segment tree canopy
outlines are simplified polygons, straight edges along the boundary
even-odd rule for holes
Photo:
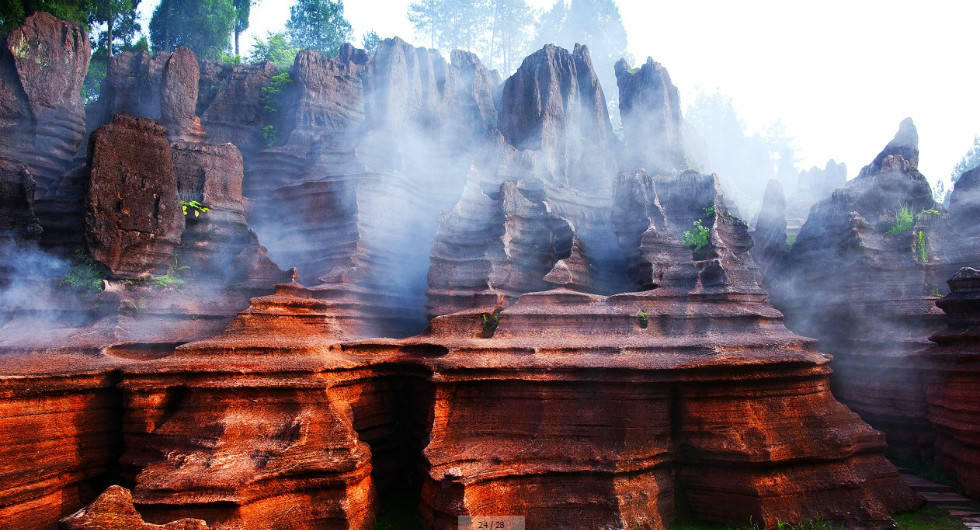
[[[151,42],[155,51],[171,51],[180,46],[186,46],[192,49],[199,58],[208,59],[218,59],[230,46],[230,38],[237,22],[235,8],[232,0],[161,0],[153,15],[149,25]]]
[[[964,155],[954,168],[951,175],[952,180],[955,184],[963,174],[979,166],[980,166],[980,134],[974,138],[973,144],[971,147]]]
[[[299,48],[309,48],[318,50],[328,56],[337,55],[341,46],[350,40],[352,32],[351,26],[344,16],[343,1],[319,0],[298,0],[290,9],[290,17],[286,24],[287,30],[292,46]]]
[[[516,60],[524,56],[527,50],[529,28],[533,23],[533,13],[525,0],[421,0],[410,5],[407,16],[414,25],[418,34],[427,40],[429,46],[447,51],[458,49],[474,52],[481,56],[489,68],[502,68],[506,72],[510,72]]]

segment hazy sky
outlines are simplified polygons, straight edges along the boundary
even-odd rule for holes
[[[617,0],[629,40],[629,51],[639,63],[649,55],[668,69],[685,105],[693,101],[698,89],[721,92],[731,98],[751,130],[763,130],[780,118],[800,149],[801,168],[824,164],[829,157],[846,162],[850,178],[872,159],[895,133],[902,118],[913,117],[920,137],[920,170],[932,181],[946,177],[980,131],[980,71],[977,67],[976,24],[980,17],[980,1],[972,0],[825,0],[804,2],[781,0],[687,0],[683,1]],[[424,46],[425,39],[417,38],[405,15],[412,0],[348,0],[344,6],[358,45],[363,34],[373,28],[382,37],[398,36]],[[253,36],[284,27],[291,1],[262,0],[252,11],[250,31],[242,39],[243,47],[249,47]],[[554,0],[528,0],[533,8],[548,9]],[[143,0],[141,8],[148,20],[156,1]]]

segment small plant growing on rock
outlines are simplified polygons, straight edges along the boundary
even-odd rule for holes
[[[895,235],[903,233],[911,229],[914,225],[916,220],[916,216],[909,205],[902,205],[896,212],[896,222],[885,232],[890,235]]]
[[[270,122],[274,120],[282,105],[282,93],[292,82],[288,71],[271,77],[268,84],[262,88],[263,94],[261,100],[267,123],[262,128],[262,136],[266,143],[267,147],[273,147],[279,140],[280,133],[276,126]]]
[[[165,289],[180,286],[186,283],[182,275],[183,272],[191,268],[188,266],[178,266],[176,257],[175,257],[173,267],[164,275],[155,275],[150,277],[150,281],[153,286],[160,289]]]
[[[927,243],[926,235],[924,230],[916,230],[915,251],[918,262],[924,264],[929,262],[928,248]]]
[[[83,295],[87,296],[103,291],[103,285],[104,271],[101,265],[94,261],[84,249],[79,248],[74,251],[75,263],[70,267],[65,276],[58,281],[58,285],[71,287],[81,292]]]
[[[481,313],[482,327],[481,336],[485,338],[489,338],[493,336],[499,324],[500,319],[499,314],[499,310],[496,310],[491,313]]]
[[[184,216],[188,216],[189,213],[193,213],[193,217],[197,218],[203,213],[210,211],[210,208],[205,206],[201,203],[197,201],[180,201],[181,208]]]
[[[648,315],[645,310],[641,310],[638,314],[638,324],[641,329],[646,329],[649,323],[649,319]]]
[[[683,240],[684,244],[690,247],[695,251],[698,251],[707,246],[710,230],[702,224],[702,220],[699,219],[694,222],[691,230],[688,230],[683,233]]]

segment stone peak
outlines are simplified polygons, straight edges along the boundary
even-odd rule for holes
[[[911,169],[917,170],[919,158],[918,137],[917,130],[911,118],[905,118],[900,124],[899,129],[895,136],[875,158],[873,162],[861,170],[859,177],[875,174],[882,172],[884,167],[895,164],[886,164],[886,159],[896,155],[906,161]]]

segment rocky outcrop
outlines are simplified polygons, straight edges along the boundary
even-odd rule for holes
[[[918,391],[917,376],[908,359],[908,354],[927,345],[926,336],[941,323],[941,313],[934,305],[937,296],[943,296],[942,280],[970,261],[976,247],[966,244],[954,233],[944,209],[933,200],[929,184],[916,167],[918,151],[914,126],[906,119],[892,142],[858,177],[815,206],[785,260],[782,274],[772,284],[775,305],[785,313],[791,330],[818,339],[821,349],[835,355],[834,389],[837,396],[873,426],[885,432],[892,452],[927,457],[932,445],[931,432],[925,409],[925,396]]]
[[[88,529],[111,530],[200,530],[208,528],[207,524],[203,521],[198,519],[183,519],[162,525],[157,525],[144,522],[142,518],[133,505],[133,499],[130,491],[117,485],[108,487],[92,504],[61,520],[61,527],[67,530],[84,530]]]
[[[114,56],[110,60],[106,79],[99,103],[102,113],[101,123],[109,123],[116,114],[127,114],[161,121],[166,128],[171,140],[200,141],[205,140],[205,134],[195,113],[198,94],[200,71],[197,58],[189,48],[181,47],[173,52],[160,52],[152,56],[147,52],[124,52]]]
[[[797,195],[808,200],[811,205],[816,202],[830,196],[834,190],[843,186],[846,181],[847,170],[845,162],[838,163],[831,158],[822,169],[816,166],[801,171],[797,181]]]
[[[371,451],[353,427],[354,416],[362,410],[357,401],[377,399],[370,377],[377,375],[370,365],[386,362],[384,358],[355,358],[334,345],[344,336],[342,316],[329,314],[328,294],[305,289],[295,283],[279,285],[274,295],[254,299],[224,333],[212,339],[182,346],[170,357],[125,368],[122,386],[126,394],[126,452],[122,458],[123,474],[135,480],[134,497],[136,505],[149,521],[163,522],[178,517],[202,518],[215,527],[274,527],[287,521],[294,528],[336,527],[372,529],[377,493],[372,477]]]
[[[241,156],[237,148],[231,144],[222,145],[176,142],[171,147],[173,165],[177,178],[177,187],[180,201],[185,204],[183,214],[185,224],[178,253],[178,263],[189,268],[193,276],[204,278],[223,277],[232,273],[231,266],[233,259],[249,245],[252,239],[246,220],[242,192],[243,169]]]
[[[772,179],[768,183],[753,235],[754,245],[752,253],[755,260],[759,265],[765,277],[776,277],[785,255],[789,248],[787,240],[787,221],[786,216],[787,206],[782,187],[777,180]]]
[[[68,167],[85,132],[85,116],[81,96],[82,83],[86,73],[90,52],[88,36],[78,24],[58,19],[47,13],[39,11],[27,18],[23,25],[6,36],[0,49],[0,157],[28,166],[37,183],[39,195],[43,195]]]
[[[665,67],[648,57],[647,62],[637,68],[630,68],[628,63],[622,59],[614,65],[619,92],[619,106],[626,142],[626,167],[643,167],[649,174],[672,174],[684,165],[684,152],[681,122],[681,111],[678,90],[672,83]]]
[[[217,143],[229,142],[234,144],[247,159],[246,163],[251,162],[250,158],[268,145],[262,134],[264,126],[272,124],[271,120],[266,124],[267,113],[264,109],[262,88],[267,86],[272,76],[277,74],[275,66],[268,62],[252,65],[238,65],[224,69],[225,64],[203,61],[204,72],[200,79],[200,90],[198,94],[198,112],[201,117],[201,123],[206,130],[210,141]]]
[[[4,485],[0,498],[0,520],[9,528],[54,528],[57,520],[91,501],[105,485],[117,461],[121,447],[119,403],[113,388],[115,381],[105,366],[97,366],[80,355],[61,355],[49,350],[43,356],[15,355],[4,347],[4,370],[0,380],[0,433],[5,441],[0,448],[0,478]],[[10,329],[4,328],[3,346],[12,339]],[[34,329],[35,340],[40,330]]]
[[[559,287],[520,295],[515,303],[502,308],[487,297],[481,305],[434,318],[423,336],[396,342],[368,340],[345,347],[350,352],[398,352],[429,368],[434,389],[420,503],[424,526],[451,527],[459,516],[502,512],[525,515],[528,527],[670,527],[676,500],[684,498],[697,518],[715,521],[760,521],[764,524],[813,518],[851,525],[885,525],[891,511],[911,509],[918,502],[883,456],[884,438],[835,400],[829,390],[829,357],[813,350],[812,342],[788,331],[760,288],[758,272],[748,254],[751,243],[744,223],[729,215],[716,177],[687,172],[675,177],[622,173],[617,181],[614,225],[632,270],[646,271],[636,278],[645,291],[602,296]],[[695,250],[682,242],[695,220],[710,230],[704,248]],[[550,217],[526,215],[522,222],[530,232],[546,231]]]
[[[950,219],[955,229],[959,233],[969,237],[980,237],[980,226],[977,222],[980,217],[980,166],[961,175],[959,179],[955,184],[950,198],[949,207]]]
[[[937,344],[917,354],[923,364],[925,394],[928,401],[928,417],[935,429],[935,462],[972,497],[980,497],[980,407],[974,398],[980,387],[980,354],[975,347],[980,336],[980,271],[966,266],[948,280],[951,293],[936,303],[947,315],[946,327],[932,335],[929,339]]]
[[[397,38],[383,41],[370,61],[364,51],[345,46],[338,57],[329,59],[310,49],[299,54],[291,71],[292,85],[282,93],[293,111],[281,117],[282,134],[278,146],[259,152],[246,175],[245,194],[255,199],[248,219],[278,265],[298,268],[300,281],[310,285],[319,284],[347,292],[343,298],[360,307],[364,323],[358,329],[389,335],[407,335],[424,327],[423,307],[428,257],[440,213],[449,209],[458,198],[476,146],[471,140],[485,133],[485,121],[495,118],[489,73],[472,55],[457,53],[448,64],[435,51],[413,48]]]
[[[148,119],[117,115],[109,125],[101,127],[92,133],[90,166],[91,174],[85,209],[86,244],[93,257],[108,268],[111,274],[124,278],[145,278],[153,274],[165,274],[173,265],[173,253],[184,229],[184,221],[179,202],[176,177],[165,130],[160,124]]]
[[[36,185],[34,178],[25,166],[0,158],[0,240],[9,239],[22,240],[37,240],[43,231],[34,212],[34,196]]]
[[[616,165],[614,141],[601,89],[596,83],[586,47],[578,47],[572,52],[549,45],[527,58],[515,74],[504,85],[498,122],[499,131],[476,157],[466,177],[466,185],[458,202],[439,222],[428,273],[428,315],[441,315],[498,301],[510,303],[521,294],[553,286],[560,277],[561,285],[592,292],[609,293],[625,290],[625,263],[613,237],[610,214]],[[569,267],[569,258],[581,266]]]

